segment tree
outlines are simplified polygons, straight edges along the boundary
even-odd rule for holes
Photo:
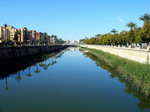
[[[45,40],[44,36],[42,36],[39,40],[40,44],[44,44]]]
[[[45,32],[44,31],[44,36],[48,36],[49,35]]]
[[[135,28],[137,26],[136,23],[132,22],[129,22],[126,26],[130,28],[130,30],[134,30],[132,29]]]
[[[126,41],[127,33],[129,32],[122,30],[124,31],[120,32],[119,36],[120,36],[121,45],[127,45],[127,39]]]
[[[142,42],[141,34],[142,30],[142,29],[143,28],[140,27],[136,28],[134,32],[135,32],[135,43],[137,43],[141,44]]]
[[[142,29],[141,34],[141,38],[142,38],[144,42],[149,43],[150,41],[150,23],[147,24],[146,23]]]
[[[98,37],[97,38],[101,36],[101,34],[98,34],[94,37]]]
[[[150,14],[146,13],[138,19],[140,19],[140,20],[144,21],[144,25],[141,32],[141,35],[140,35],[143,41],[144,42],[149,43],[150,41]]]
[[[150,14],[146,13],[142,16],[138,18],[143,21],[144,21],[144,24],[149,23],[150,23]]]
[[[5,29],[8,25],[6,24],[4,24]]]
[[[117,32],[117,30],[116,29],[112,29],[111,32],[111,33],[116,34]]]
[[[126,26],[130,28],[130,30],[128,31],[123,31],[118,34],[116,29],[112,29],[111,32],[111,33],[101,35],[101,36],[96,35],[96,36],[89,38],[81,39],[83,40],[80,40],[86,44],[91,44],[108,45],[126,45],[136,43],[140,44],[144,42],[145,43],[149,43],[150,41],[150,14],[147,13],[145,14],[139,18],[140,20],[144,21],[144,25],[141,29],[141,27],[137,27],[136,23],[132,22],[129,22]]]
[[[131,30],[127,33],[126,40],[127,38],[127,43],[131,44],[135,42],[135,34],[133,30]]]

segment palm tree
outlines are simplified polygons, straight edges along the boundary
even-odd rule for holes
[[[8,25],[6,24],[4,24],[5,29]]]
[[[98,37],[97,38],[101,36],[101,34],[98,34],[94,37]]]
[[[136,23],[132,22],[129,22],[126,26],[130,28],[130,30],[134,30],[132,29],[137,27]]]
[[[144,21],[144,25],[142,29],[141,38],[142,38],[144,42],[149,43],[150,41],[150,14],[147,13],[145,14],[139,18],[140,20]]]
[[[146,23],[150,23],[150,14],[146,13],[140,17],[138,18],[143,21],[144,21],[144,25]]]
[[[116,29],[112,29],[111,32],[111,33],[115,33],[113,34],[117,33],[117,30]]]

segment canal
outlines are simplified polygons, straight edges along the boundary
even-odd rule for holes
[[[107,63],[103,62],[103,60],[98,58],[93,54],[82,49],[76,48],[68,48],[54,55],[50,56],[44,60],[20,70],[5,77],[0,78],[0,112],[150,112],[150,101],[146,100],[145,96],[134,89],[129,82],[124,79],[119,72],[110,67]]]

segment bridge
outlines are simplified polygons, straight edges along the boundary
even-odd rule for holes
[[[64,45],[77,46],[79,46],[79,42],[81,41],[78,40],[67,40],[66,43],[62,44]]]
[[[66,43],[62,44],[65,45],[76,46],[83,45],[87,45],[79,40],[67,40]]]

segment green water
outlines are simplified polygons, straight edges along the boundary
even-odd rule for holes
[[[21,70],[14,74],[12,74],[5,78],[1,78],[0,83],[0,112],[150,112],[150,102],[140,93],[127,81],[123,78],[121,74],[111,67],[101,59],[90,53],[84,51],[80,51],[79,48],[70,48],[56,55],[23,70]]]

